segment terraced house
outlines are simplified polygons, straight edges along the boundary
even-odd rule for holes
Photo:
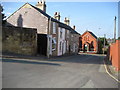
[[[70,21],[69,18],[65,18],[64,23],[60,22],[60,14],[59,12],[55,12],[54,16],[52,17],[46,13],[46,5],[45,1],[41,1],[37,3],[36,6],[34,6],[28,3],[26,3],[11,15],[7,18],[7,26],[14,26],[21,27],[32,28],[36,28],[37,30],[37,54],[40,54],[50,56],[60,56],[65,54],[74,53],[78,53],[78,46],[80,34],[74,30],[76,29],[69,26]]]

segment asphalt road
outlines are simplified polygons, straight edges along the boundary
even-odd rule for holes
[[[2,83],[3,88],[118,88],[118,83],[108,75],[105,71],[103,64],[103,60],[104,56],[96,55],[74,55],[66,57],[61,57],[48,60],[35,60],[21,59],[17,59],[11,58],[13,59],[4,58],[3,61],[4,61],[2,65],[3,70]]]

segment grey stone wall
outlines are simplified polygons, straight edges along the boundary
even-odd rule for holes
[[[37,30],[35,29],[28,28],[12,27],[2,27],[2,47],[3,45],[2,50],[3,52],[20,54],[27,55],[36,55],[37,51],[37,38],[36,40],[37,36]]]
[[[70,36],[70,46],[71,52],[69,53],[78,53],[78,48],[79,50],[78,46],[79,48],[79,37],[80,35],[79,34],[75,34],[71,33]],[[73,52],[74,48],[74,43],[76,45],[75,52]]]

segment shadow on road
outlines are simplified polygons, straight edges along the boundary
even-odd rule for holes
[[[40,62],[31,61],[21,60],[8,59],[2,59],[2,63],[3,62],[16,63],[31,64],[37,64],[48,65],[61,66],[60,64],[52,63]]]
[[[64,62],[75,63],[88,64],[103,64],[103,59],[104,61],[105,56],[99,55],[93,55],[95,54],[91,55],[87,54],[88,55],[82,54],[77,54],[79,55],[74,55],[67,57],[62,58],[64,57],[62,57],[50,59],[47,61],[52,61],[50,62],[54,61],[59,62]]]

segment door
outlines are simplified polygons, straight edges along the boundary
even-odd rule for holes
[[[47,53],[47,35],[43,34],[38,34],[37,37],[37,51],[39,55],[45,55],[46,57]]]

